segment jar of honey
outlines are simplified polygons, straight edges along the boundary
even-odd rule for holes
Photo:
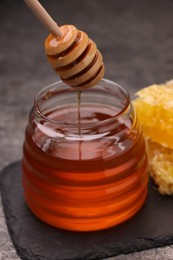
[[[117,225],[125,221],[137,213],[144,203],[147,195],[148,184],[147,160],[144,139],[128,94],[125,89],[111,81],[103,79],[97,86],[78,93],[60,81],[53,84],[41,90],[36,96],[34,106],[30,114],[25,136],[24,147],[24,153],[22,162],[23,172],[23,180],[24,194],[27,205],[36,216],[43,221],[53,226],[67,230],[82,231],[90,231],[103,229]]]

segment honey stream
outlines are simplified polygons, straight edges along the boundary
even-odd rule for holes
[[[77,98],[77,102],[78,110],[77,109],[78,113],[78,131],[80,138],[82,137],[81,128],[81,91],[76,91]],[[82,148],[81,150],[82,141],[79,141],[79,160],[83,159],[82,158]]]

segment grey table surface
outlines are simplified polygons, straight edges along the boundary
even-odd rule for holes
[[[173,78],[173,1],[169,0],[87,0],[88,1],[72,0],[61,1],[51,0],[47,1],[41,0],[42,3],[59,24],[74,24],[80,29],[86,31],[92,39],[96,42],[104,57],[104,61],[106,66],[106,73],[105,77],[115,81],[125,87],[133,97],[134,92],[140,88],[155,83],[161,83]],[[47,32],[21,0],[0,0],[0,114],[0,138],[1,146],[0,169],[17,160],[20,160],[22,156],[22,145],[29,112],[32,106],[35,95],[41,88],[53,82],[57,81],[57,77],[51,69],[45,57],[43,44],[48,32]],[[14,260],[21,259],[17,255],[8,233],[6,225],[1,202],[0,203],[0,260]],[[147,260],[152,259],[156,259],[161,260],[165,259],[169,260],[173,259],[173,246],[168,246],[163,248],[159,248],[127,255],[120,255],[110,259],[122,260],[139,259]]]

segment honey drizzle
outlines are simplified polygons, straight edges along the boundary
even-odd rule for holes
[[[82,134],[81,129],[81,91],[76,91],[77,97],[78,114],[78,132],[81,139]],[[79,144],[79,159],[80,161],[82,157],[82,153],[81,148],[82,142],[80,139]]]

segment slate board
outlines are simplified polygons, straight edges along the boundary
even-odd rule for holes
[[[125,254],[151,248],[173,244],[173,197],[163,196],[159,195],[151,182],[150,182],[148,198],[144,206],[133,218],[118,226],[106,230],[94,232],[70,232],[54,228],[43,223],[34,216],[27,207],[24,201],[23,195],[23,191],[21,183],[21,162],[15,162],[4,169],[0,174],[0,188],[2,196],[2,201],[7,224],[11,238],[19,256],[25,260],[58,260],[98,259],[102,259],[124,253]]]

